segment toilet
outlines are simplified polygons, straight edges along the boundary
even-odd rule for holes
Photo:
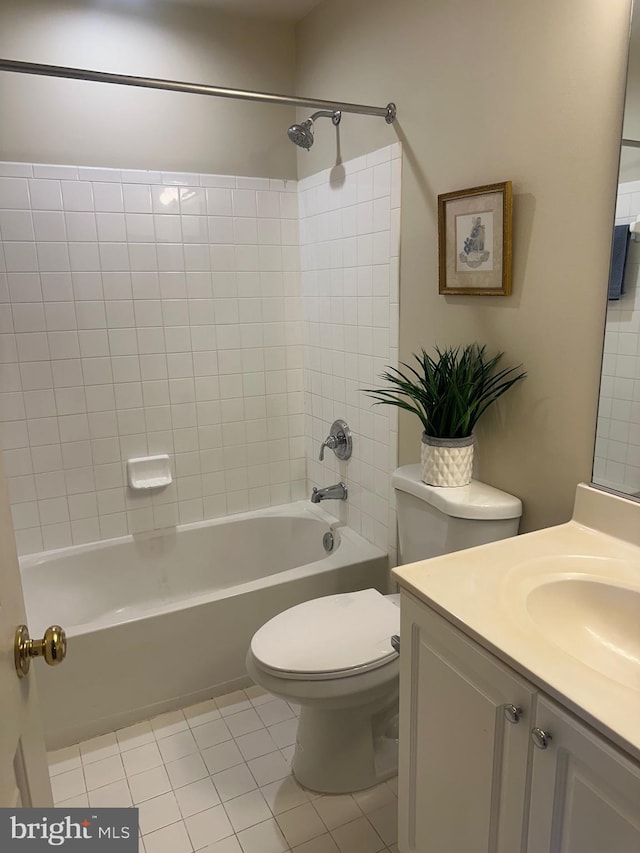
[[[397,725],[400,659],[395,638],[400,632],[399,595],[384,595],[372,588],[359,591],[322,597],[289,608],[268,621],[254,634],[246,661],[248,673],[256,683],[274,695],[301,706],[292,771],[299,784],[321,793],[348,793],[368,788],[397,774]],[[457,488],[437,488],[421,482],[421,465],[408,465],[395,470],[392,479],[396,497],[401,563],[412,562],[517,535],[522,508],[520,499],[477,481]]]

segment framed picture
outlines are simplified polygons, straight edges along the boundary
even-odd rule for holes
[[[439,294],[509,295],[511,291],[512,231],[512,183],[508,181],[439,195],[438,200],[439,272]]]

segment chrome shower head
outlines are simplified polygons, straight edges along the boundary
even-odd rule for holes
[[[290,126],[287,132],[289,137],[294,144],[306,150],[310,149],[314,142],[313,124],[316,119],[320,117],[331,117],[333,125],[336,126],[341,122],[341,111],[318,111],[308,119],[299,124],[294,124]]]
[[[294,144],[304,149],[309,150],[314,141],[313,128],[313,123],[311,119],[309,119],[299,124],[295,124],[290,127],[287,132],[290,139]]]

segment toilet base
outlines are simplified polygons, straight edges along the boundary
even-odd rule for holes
[[[329,710],[305,705],[301,709],[292,768],[293,775],[302,786],[316,792],[334,794],[349,793],[371,787],[397,774],[398,754],[397,725],[398,701],[397,694],[392,701],[373,713],[370,705],[363,709]]]

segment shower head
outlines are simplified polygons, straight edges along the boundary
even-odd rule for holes
[[[320,117],[330,117],[334,126],[339,125],[341,118],[341,112],[337,110],[335,111],[319,111],[311,115],[310,118],[304,121],[300,124],[293,124],[287,131],[289,137],[294,144],[306,150],[310,149],[314,142],[313,124],[316,119]]]

